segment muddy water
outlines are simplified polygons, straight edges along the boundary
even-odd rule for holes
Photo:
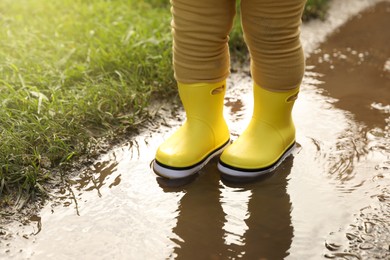
[[[55,192],[57,199],[45,207],[39,215],[20,223],[15,223],[0,232],[0,258],[61,259],[224,259],[233,258],[256,259],[319,259],[323,258],[352,259],[390,258],[390,89],[389,82],[390,70],[389,35],[388,31],[390,6],[388,2],[368,9],[344,25],[323,44],[313,47],[299,100],[293,110],[297,129],[298,149],[271,175],[252,183],[239,185],[221,180],[215,161],[208,164],[195,178],[182,181],[168,181],[154,176],[149,166],[158,145],[182,123],[183,111],[163,106],[156,107],[155,119],[148,123],[140,135],[107,153],[79,176],[71,180],[68,187]],[[225,112],[234,140],[249,122],[252,107],[251,82],[245,73],[236,73],[231,78]]]
[[[328,38],[326,42],[320,46],[308,60],[309,72],[315,74],[321,88],[325,90],[322,95],[331,97],[333,106],[344,110],[351,121],[349,126],[339,139],[332,151],[337,157],[330,157],[329,163],[331,167],[328,173],[329,178],[335,182],[335,188],[347,194],[353,206],[357,204],[355,200],[362,200],[366,205],[358,210],[354,210],[350,212],[354,219],[349,226],[342,226],[327,238],[326,247],[331,251],[325,255],[329,257],[370,258],[390,259],[390,106],[390,31],[386,28],[390,23],[390,2],[383,2],[357,16]],[[345,234],[345,239],[339,236]]]

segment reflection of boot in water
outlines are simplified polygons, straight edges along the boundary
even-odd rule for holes
[[[224,148],[228,144],[230,135],[225,121],[223,117],[223,107],[224,95],[226,90],[225,81],[217,83],[197,84],[178,84],[180,97],[186,112],[187,120],[178,130],[159,147],[156,154],[156,159],[153,165],[154,171],[161,176],[174,179],[187,177],[197,172],[213,157],[221,153]]]
[[[295,99],[297,98],[299,88],[281,92],[275,92],[264,89],[256,85],[254,87],[254,106],[253,115],[248,127],[238,139],[222,153],[218,167],[220,170],[228,178],[236,177],[241,178],[253,178],[274,170],[286,158],[290,155],[295,143],[295,128],[292,119],[291,113]]]
[[[218,171],[215,164],[209,164],[205,169],[206,173],[197,178],[196,181],[189,186],[185,194],[181,200],[179,208],[179,215],[177,218],[177,224],[173,231],[178,237],[179,241],[175,241],[177,245],[174,251],[175,259],[226,259],[223,255],[227,251],[227,247],[224,243],[224,234],[223,227],[225,220],[225,216],[220,202],[219,177]]]
[[[222,201],[217,169],[212,163],[205,168],[206,173],[200,176],[192,185],[188,186],[186,193],[181,200],[176,227],[172,230],[178,237],[177,246],[174,251],[174,255],[179,259],[229,259],[233,259],[240,254],[245,259],[282,259],[286,256],[291,244],[293,233],[290,214],[291,208],[290,198],[286,191],[287,181],[293,162],[292,158],[288,158],[283,165],[276,170],[272,175],[264,175],[264,179],[255,183],[247,184],[244,190],[250,190],[252,195],[249,201],[246,224],[248,229],[241,239],[244,245],[226,244],[225,239],[229,231],[225,230],[226,216],[222,208],[222,203],[227,203]]]
[[[267,179],[261,182],[255,183],[248,186],[252,192],[252,196],[248,204],[248,209],[249,217],[246,221],[248,228],[244,236],[245,244],[245,250],[244,259],[268,259],[272,260],[283,259],[287,256],[292,242],[293,234],[293,229],[291,221],[291,201],[286,189],[287,185],[287,179],[293,164],[293,158],[286,158],[285,163],[279,168]]]

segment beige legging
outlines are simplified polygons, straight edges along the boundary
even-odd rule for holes
[[[292,89],[299,86],[303,76],[304,68],[304,57],[299,37],[300,31],[301,17],[306,0],[241,0],[241,18],[245,40],[250,52],[252,77],[257,84],[269,90],[280,91]],[[235,13],[236,0],[171,0],[173,43],[173,61],[176,80],[183,83],[219,82],[227,78],[229,74],[230,61],[228,46],[228,35],[231,30]]]

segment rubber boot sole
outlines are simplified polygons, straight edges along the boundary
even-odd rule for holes
[[[256,178],[273,171],[289,156],[291,155],[295,147],[295,141],[283,154],[275,163],[269,166],[263,168],[253,169],[248,169],[231,166],[225,163],[220,160],[218,164],[218,170],[222,173],[221,177],[226,179],[230,181],[249,181]]]
[[[158,175],[165,178],[172,179],[179,179],[188,177],[196,173],[202,169],[212,158],[222,153],[225,148],[230,144],[230,139],[221,146],[214,150],[207,156],[201,161],[191,166],[183,167],[175,167],[169,166],[159,162],[156,160],[154,160],[153,165],[153,171]]]

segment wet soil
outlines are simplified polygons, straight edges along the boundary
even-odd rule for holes
[[[22,221],[16,221],[0,229],[0,259],[164,259],[168,258],[187,259],[319,259],[323,258],[342,259],[390,259],[390,71],[389,32],[390,2],[382,2],[355,16],[341,27],[321,45],[305,43],[311,51],[307,63],[307,69],[299,98],[294,109],[298,148],[275,172],[254,182],[245,184],[230,183],[221,179],[214,159],[195,178],[179,181],[168,181],[153,174],[150,165],[158,145],[183,123],[184,114],[179,105],[156,104],[150,113],[155,116],[144,125],[141,134],[114,148],[69,181],[67,186],[53,191],[53,199],[40,213]],[[251,81],[244,70],[231,75],[224,112],[235,140],[250,120],[252,106]],[[320,37],[321,31],[315,31]]]

